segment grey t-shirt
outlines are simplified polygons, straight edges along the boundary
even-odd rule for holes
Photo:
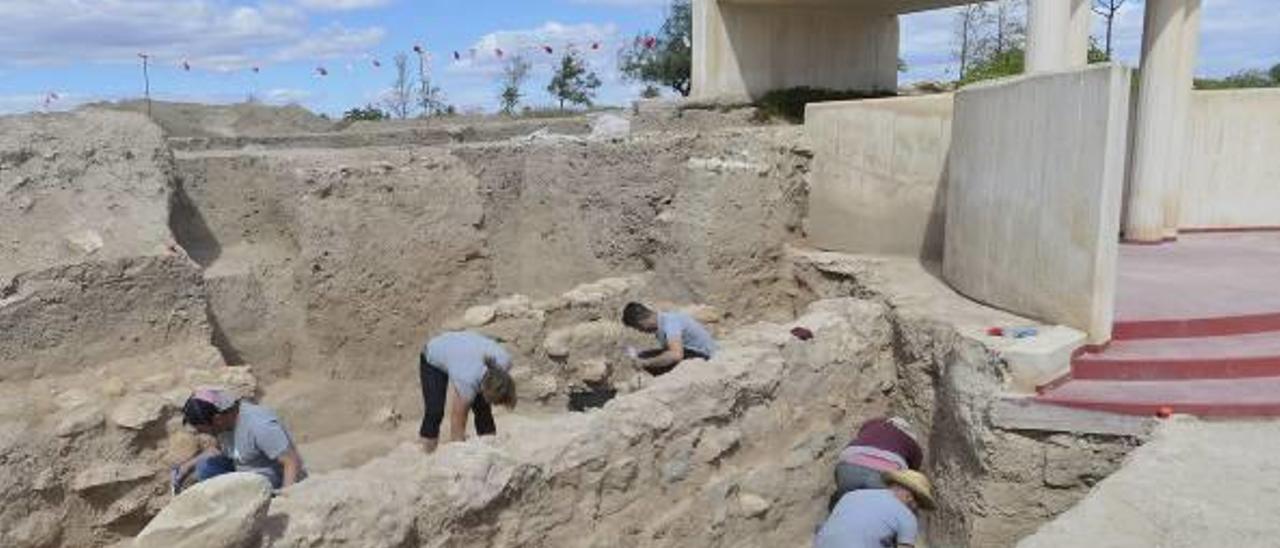
[[[918,521],[907,506],[886,489],[853,490],[843,496],[819,531],[814,542],[814,548],[891,548],[901,545],[915,545],[918,532]]]
[[[658,316],[658,329],[656,334],[659,342],[665,347],[670,338],[679,337],[684,348],[698,352],[708,357],[712,357],[717,350],[717,346],[710,334],[702,325],[686,313],[680,312],[660,312]]]
[[[251,403],[242,401],[239,405],[239,414],[234,430],[218,436],[221,452],[235,462],[237,471],[258,473],[268,478],[274,487],[279,487],[283,480],[283,468],[277,460],[293,445],[292,438],[275,413],[267,408]],[[298,481],[307,476],[304,469],[299,471]]]
[[[441,334],[428,342],[423,352],[426,362],[433,367],[447,374],[461,397],[468,402],[473,401],[480,389],[480,385],[487,368],[484,362],[485,355],[493,357],[497,365],[505,371],[510,371],[511,357],[498,343],[487,337],[471,331],[460,331]]]

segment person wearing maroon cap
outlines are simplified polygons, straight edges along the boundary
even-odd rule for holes
[[[902,470],[921,470],[924,454],[908,421],[900,417],[879,417],[864,422],[853,439],[840,454],[839,461],[835,468],[836,491],[830,499],[829,510],[848,492],[861,489],[885,489],[884,473]]]

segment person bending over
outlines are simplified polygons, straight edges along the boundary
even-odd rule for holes
[[[275,412],[267,408],[242,400],[232,392],[216,388],[202,388],[196,390],[183,405],[183,422],[199,432],[216,438],[217,444],[207,447],[197,456],[175,467],[172,476],[174,492],[179,491],[184,480],[194,471],[196,482],[234,471],[257,473],[267,478],[275,489],[284,488],[304,479],[307,475],[304,465],[290,434]]]
[[[451,395],[449,409],[451,441],[465,441],[468,410],[475,413],[475,428],[478,435],[492,435],[497,432],[490,404],[514,408],[516,404],[516,391],[514,382],[509,374],[512,357],[496,342],[480,334],[468,331],[443,333],[430,340],[425,346],[419,357],[419,370],[425,411],[419,434],[424,452],[430,453],[436,450],[441,423],[445,415],[447,394]]]
[[[919,470],[923,462],[923,452],[908,421],[900,417],[885,418],[881,417],[868,420],[861,425],[854,437],[840,455],[835,470],[836,490],[829,502],[829,510],[834,507],[844,494],[853,490],[884,488],[883,473],[898,470]]]
[[[683,360],[693,358],[708,360],[712,358],[717,349],[717,345],[706,328],[689,315],[682,312],[657,312],[640,303],[630,302],[623,308],[622,323],[631,328],[647,333],[655,334],[661,348],[640,352],[635,356],[639,361],[639,366],[654,376],[662,375],[670,371]]]
[[[919,535],[917,512],[936,508],[929,481],[922,473],[912,470],[898,470],[884,473],[882,482],[887,486],[882,489],[866,489],[849,492],[842,497],[815,537],[813,548],[871,548],[916,546]]]

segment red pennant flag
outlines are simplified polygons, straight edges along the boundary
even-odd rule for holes
[[[423,52],[423,48],[419,45],[415,44],[413,47],[413,51],[418,54],[421,55]]]
[[[453,50],[453,56],[456,62],[461,60],[461,56],[459,52],[455,50],[454,52]]]
[[[379,60],[375,58],[375,59],[372,60],[372,64],[374,68],[379,68],[382,66]]]
[[[191,67],[188,61],[184,60],[182,63],[182,66],[184,70],[189,72],[191,69]]]
[[[600,46],[600,43],[598,42],[593,42],[591,46],[591,49],[594,50],[598,50]]]
[[[256,74],[260,72],[260,68],[257,66],[253,66],[251,70]]]
[[[553,54],[553,49],[552,47],[548,45],[544,45],[543,47],[544,51],[548,54]]]
[[[500,48],[495,48],[495,54],[498,58],[502,58],[503,56],[503,50]]]
[[[322,76],[326,76],[328,75],[328,71],[323,67],[317,67],[316,70],[317,75]]]
[[[656,37],[646,37],[644,40],[644,47],[647,49],[653,49],[656,45]]]

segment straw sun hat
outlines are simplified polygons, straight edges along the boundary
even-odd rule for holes
[[[902,486],[912,493],[918,505],[925,510],[932,510],[936,508],[936,502],[933,496],[929,480],[924,474],[914,470],[896,470],[883,473],[886,484]]]

